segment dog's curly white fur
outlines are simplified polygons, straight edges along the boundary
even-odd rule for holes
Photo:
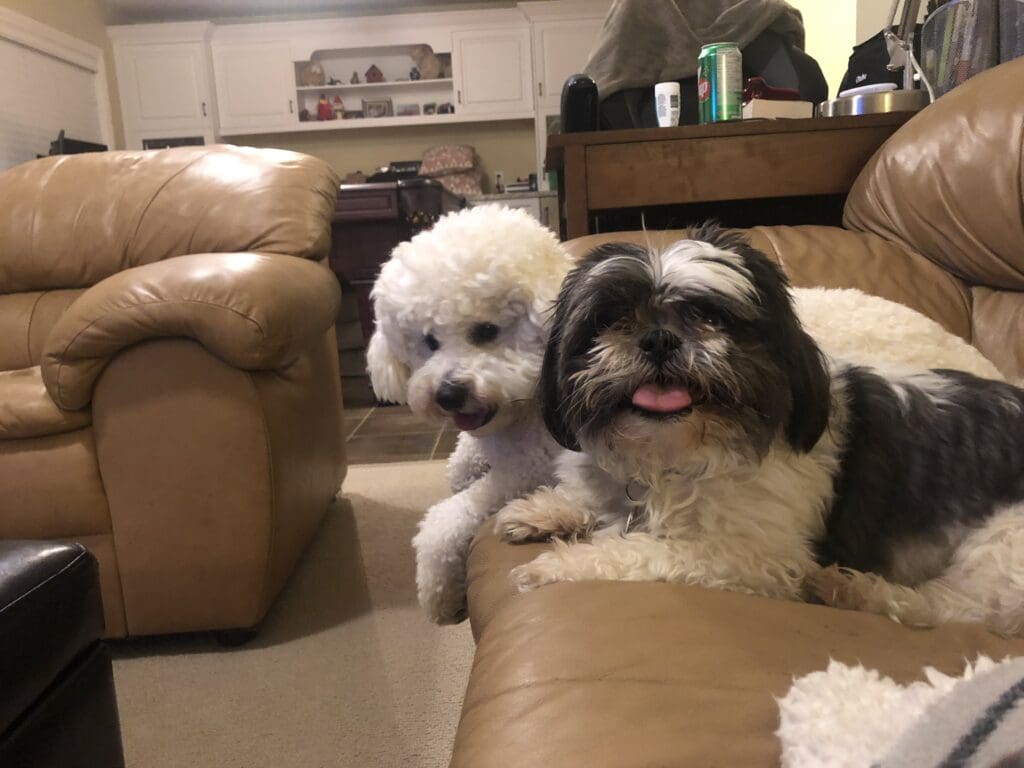
[[[452,420],[462,431],[448,467],[448,478],[454,495],[429,508],[413,541],[417,560],[417,584],[420,603],[432,619],[441,623],[457,622],[465,615],[465,563],[468,546],[483,520],[509,501],[553,480],[553,460],[559,449],[543,427],[534,395],[547,334],[548,312],[571,261],[553,234],[524,212],[488,204],[446,215],[431,229],[396,247],[371,291],[377,323],[366,354],[371,382],[378,399],[408,404],[415,413],[434,420]]]
[[[500,513],[495,526],[509,539],[593,534],[588,542],[562,543],[512,573],[521,590],[560,580],[614,579],[675,581],[789,599],[812,596],[839,607],[875,611],[912,624],[973,620],[1010,634],[1024,628],[1024,390],[949,369],[918,373],[828,361],[797,319],[782,271],[734,234],[707,227],[660,254],[624,244],[600,246],[568,275],[559,298],[541,377],[542,408],[547,424],[562,445],[583,452],[564,463],[562,484],[513,503]],[[859,362],[879,362],[869,335],[848,345],[862,353]],[[956,344],[942,345],[943,365],[957,364]]]

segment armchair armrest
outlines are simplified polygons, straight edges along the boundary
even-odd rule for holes
[[[335,276],[321,264],[296,257],[250,253],[184,255],[120,272],[97,283],[76,300],[59,320],[45,342],[42,364],[42,377],[51,397],[60,407],[70,410],[86,407],[91,400],[94,384],[111,358],[121,350],[148,339],[172,337],[192,338],[228,365],[247,370],[266,370],[288,366],[333,324],[340,305],[340,292]]]

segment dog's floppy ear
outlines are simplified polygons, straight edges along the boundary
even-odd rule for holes
[[[378,324],[370,340],[367,351],[367,367],[374,393],[379,401],[403,404],[407,403],[407,386],[411,369],[394,355],[387,339]]]
[[[580,267],[576,267],[564,280],[555,307],[539,378],[537,398],[545,425],[556,441],[567,450],[580,451],[580,446],[566,416],[563,389],[561,385],[564,373],[562,369],[562,342],[568,310],[569,298],[573,285],[578,281]]]
[[[553,330],[544,354],[538,387],[538,398],[544,423],[556,442],[568,450],[579,451],[580,446],[566,419],[559,373],[557,340]]]
[[[823,355],[817,345],[802,327],[796,314],[789,290],[789,282],[781,268],[757,250],[743,242],[742,247],[747,266],[755,276],[761,301],[768,316],[774,319],[773,332],[767,340],[774,356],[783,362],[790,390],[791,409],[785,428],[786,439],[794,450],[804,452],[811,450],[826,428],[830,410],[830,378]]]
[[[826,428],[830,410],[830,378],[821,352],[809,335],[802,329],[794,316],[794,340],[785,356],[791,392],[792,408],[786,428],[786,438],[794,450],[806,452],[812,449]]]

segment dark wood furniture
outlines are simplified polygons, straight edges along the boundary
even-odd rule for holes
[[[837,223],[845,196],[861,168],[880,145],[911,116],[910,112],[856,117],[764,120],[669,128],[589,132],[550,136],[545,163],[547,170],[558,170],[562,237],[567,239],[597,232],[637,227],[638,221],[628,221],[616,227],[614,212],[629,211],[650,213],[668,205],[675,209],[673,224],[681,225],[680,217],[698,219],[713,216],[732,226],[745,226],[744,213],[756,223]]]
[[[332,226],[331,268],[343,283],[350,285],[356,297],[364,341],[368,341],[373,329],[373,316],[370,292],[381,266],[388,258],[393,248],[434,223],[440,215],[463,207],[465,200],[448,192],[436,180],[421,178],[400,181],[340,186]]]

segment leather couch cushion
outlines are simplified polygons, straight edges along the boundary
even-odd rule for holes
[[[41,367],[37,366],[11,371],[0,371],[0,440],[38,437],[69,432],[88,426],[91,422],[91,414],[88,409],[69,411],[58,408],[47,391],[42,378]]]
[[[103,482],[100,476],[92,427],[60,434],[14,440],[0,440],[0,488],[3,494],[3,513],[0,517],[0,539],[56,539],[110,533],[110,517]]]
[[[509,565],[533,558],[543,545],[513,546],[501,542],[485,527],[472,547],[469,566],[471,619],[479,641],[455,745],[452,768],[488,768],[513,765],[607,768],[702,765],[758,767],[779,765],[776,697],[786,693],[794,677],[826,668],[830,658],[874,668],[904,683],[922,678],[922,668],[930,664],[949,674],[961,674],[964,661],[983,653],[995,658],[1024,655],[1024,640],[1005,640],[974,625],[948,625],[932,630],[911,630],[880,616],[666,583],[595,582],[551,585],[525,595],[512,594],[507,578]]]
[[[3,683],[3,694],[0,698],[0,733],[4,730],[42,694],[72,660],[103,635],[103,617],[96,561],[83,546],[27,541],[0,541],[0,679]]]
[[[1024,57],[986,71],[947,94],[910,120],[880,148],[861,172],[849,194],[843,215],[846,228],[876,233],[924,255],[973,284],[1024,291],[1024,121],[1020,118],[1024,107]]]
[[[995,363],[1009,380],[1024,386],[1024,313],[1024,292],[999,291],[983,288],[974,288],[973,292],[974,343],[983,354]]]
[[[0,295],[0,371],[25,368],[39,364],[44,341],[59,317],[83,291],[79,290],[56,290],[58,291],[31,292]]]
[[[318,259],[327,255],[338,177],[319,159],[291,152],[217,145],[146,152],[124,151],[50,157],[19,165],[0,176],[0,240],[5,248],[0,264],[0,293],[89,286],[124,269],[188,253],[258,251]]]
[[[757,227],[745,231],[752,245],[780,264],[795,287],[855,288],[908,306],[939,322],[948,330],[971,342],[971,316],[970,293],[961,282],[927,259],[874,235],[850,232],[834,227],[810,226]],[[601,243],[623,241],[661,249],[686,236],[686,230],[618,232],[582,237],[565,244],[572,255],[578,259]]]

